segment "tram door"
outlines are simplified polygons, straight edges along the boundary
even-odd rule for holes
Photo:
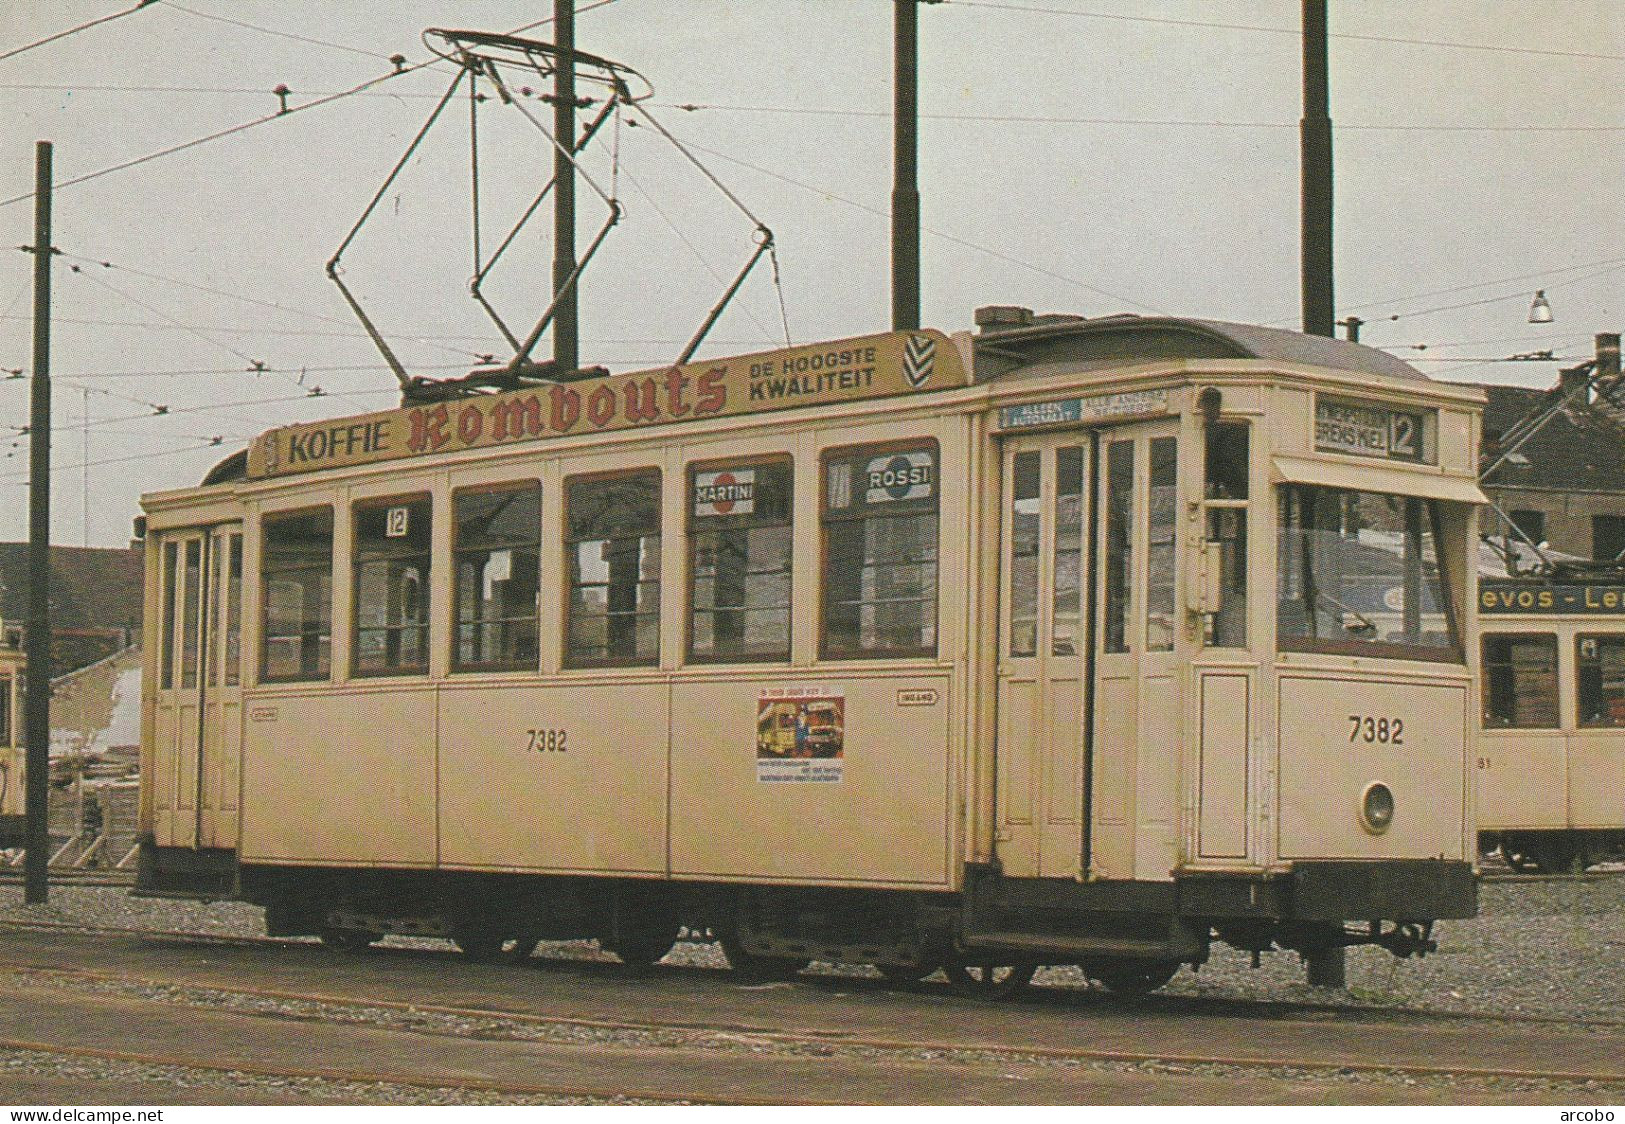
[[[1155,422],[1100,431],[1098,452],[1096,574],[1097,616],[1092,714],[1093,734],[1089,767],[1089,877],[1101,879],[1167,879],[1177,861],[1181,707],[1175,653],[1182,616],[1177,599],[1179,509],[1177,504],[1178,444],[1174,422]]]
[[[207,529],[165,532],[159,541],[161,612],[154,723],[155,827],[158,845],[203,848],[236,846],[238,777],[241,747],[241,619],[242,531],[239,523]]]
[[[1088,618],[1082,597],[1087,583],[1086,529],[1089,519],[1091,440],[1089,434],[1072,433],[1011,439],[1004,445],[1000,655],[998,663],[998,854],[1005,874],[1018,877],[1073,877],[1082,871],[1084,844],[1085,685]]]

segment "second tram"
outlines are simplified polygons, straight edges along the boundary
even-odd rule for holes
[[[1486,852],[1498,849],[1514,871],[1562,874],[1625,855],[1625,573],[1593,574],[1594,575],[1480,581],[1478,600],[1482,649],[1482,723],[1477,754],[1480,846]]]

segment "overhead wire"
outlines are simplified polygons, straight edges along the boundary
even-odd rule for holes
[[[389,56],[365,49],[265,27],[240,20],[187,7],[170,0],[157,0],[166,7],[200,19],[218,22],[293,41],[352,53],[389,61]]]
[[[66,260],[98,265],[103,268],[202,292],[247,304],[336,325],[351,324],[349,320],[301,309],[246,295],[104,260],[65,253],[59,250],[58,254]],[[447,352],[480,361],[486,358],[484,353],[435,342],[431,335],[403,335],[402,338]],[[264,328],[230,329],[200,329],[226,332],[262,332]],[[344,333],[363,339],[363,333]]]
[[[0,62],[97,26],[105,24],[132,14],[152,4],[156,0],[139,0],[131,8],[92,20],[0,54]]]
[[[402,56],[390,56],[389,62],[396,68],[390,72],[362,82],[350,88],[294,105],[230,127],[87,173],[52,183],[53,189],[70,187],[172,155],[311,109],[330,104],[341,99],[357,95],[391,79],[442,63],[443,59],[436,57],[416,63],[409,62]],[[30,191],[1,201],[0,208],[34,198],[34,192]],[[605,6],[617,0],[600,0],[577,10],[577,14]],[[552,16],[527,25],[509,34],[515,34],[552,22]],[[152,4],[157,0],[141,0],[138,8]],[[60,38],[78,28],[54,37]]]
[[[1231,30],[1301,37],[1301,28],[1283,27],[1096,12],[1021,5],[993,0],[932,0],[932,2],[959,7],[990,9],[1033,14],[1057,15],[1098,20],[1186,27],[1203,30]],[[1497,44],[1479,44],[1449,40],[1432,40],[1396,36],[1341,32],[1332,32],[1328,37],[1332,39],[1528,55],[1606,61],[1625,61],[1625,55],[1512,46]]]
[[[1003,252],[922,224],[921,232],[943,240],[1078,287],[1094,294],[1160,315],[1168,315],[1165,310],[1132,299]],[[808,184],[781,173],[697,144],[690,140],[689,147],[789,184],[825,198],[834,200],[882,218],[889,218],[890,211],[860,202],[827,189]]]
[[[921,112],[918,119],[961,123],[972,122],[1051,125],[1070,124],[1246,129],[1298,130],[1298,121],[1233,121],[1209,119],[1184,119],[935,112]],[[1366,124],[1338,122],[1338,131],[1546,133],[1625,133],[1625,125],[1500,125]],[[718,103],[662,103],[683,112],[696,113],[705,111],[866,118],[890,121],[890,111],[831,107],[801,106],[745,105]]]

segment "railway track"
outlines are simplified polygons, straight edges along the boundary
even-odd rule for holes
[[[1389,1021],[1418,1021],[1489,1025],[1561,1026],[1625,1031],[1625,1019],[1589,1018],[1518,1012],[1483,1013],[1474,1011],[1434,1010],[1413,1006],[1351,1002],[1310,1002],[1298,999],[1221,997],[1168,994],[1122,997],[1091,991],[1100,1003],[1162,1013],[1270,1018],[1273,1023],[1296,1015],[1319,1019],[1332,1015]],[[170,942],[250,948],[313,948],[319,943],[310,939],[123,926],[101,926],[82,923],[0,918],[0,929],[52,931],[110,937],[131,937]],[[798,982],[813,986],[843,987],[935,997],[944,989],[933,980],[902,984],[861,977],[812,974],[798,976]],[[396,945],[361,950],[359,956],[387,956],[441,959],[449,955],[461,964],[461,954],[442,949]],[[530,964],[555,970],[577,968],[620,970],[615,962],[566,955],[534,958]],[[683,1023],[604,1022],[605,1028],[658,1029]],[[726,977],[727,969],[681,968],[668,965],[662,969]],[[1032,984],[1029,995],[1063,991],[1040,982]],[[238,989],[244,994],[261,994],[267,998],[283,998],[283,992]],[[0,958],[0,970],[26,967]],[[90,977],[102,974],[93,970],[75,969],[75,975]],[[412,1009],[442,1009],[429,1004],[411,1003]],[[544,1016],[524,1016],[542,1024],[551,1020]],[[307,998],[289,993],[287,999]],[[1003,1001],[1020,1003],[1019,996]],[[520,965],[507,965],[516,972]]]
[[[1199,1073],[1235,1081],[1352,1081],[1361,1087],[1420,1082],[1455,1087],[1464,1082],[1488,1089],[1519,1083],[1566,1087],[1587,1083],[1625,1091],[1625,1063],[1474,1064],[1459,1057],[1449,1061],[1404,1060],[1391,1052],[1365,1057],[1292,1049],[1192,1049],[1189,1043],[1206,1039],[1199,1025],[1175,1048],[1002,1044],[967,1035],[904,1036],[855,1030],[809,1030],[742,1018],[599,1018],[518,1011],[498,1003],[437,1003],[385,998],[339,986],[316,989],[252,986],[217,976],[201,979],[100,968],[57,968],[0,959],[13,988],[32,996],[72,994],[94,1005],[159,1004],[190,1019],[202,1012],[254,1014],[320,1026],[362,1026],[425,1039],[581,1053],[580,1046],[612,1043],[627,1055],[710,1060],[737,1069],[741,1057],[812,1057],[865,1072],[939,1066],[1038,1073],[1050,1080],[1078,1073]],[[113,1046],[47,1034],[12,1034],[0,1039],[0,1049],[288,1079],[389,1084],[521,1097],[576,1098],[623,1097],[657,1103],[762,1104],[802,1097],[739,1095],[732,1086],[667,1080],[645,1086],[612,1065],[600,1079],[557,1081],[480,1076],[464,1080],[455,1074],[397,1066],[279,1064],[259,1057],[218,1058],[191,1042],[181,1051]],[[1258,1004],[1270,1008],[1266,1022],[1276,1042],[1312,1042],[1327,1032],[1329,1010],[1354,1019],[1373,1015],[1435,1025],[1457,1022],[1464,1016],[1302,1004]],[[107,937],[138,936],[208,946],[307,948],[304,942],[268,938],[5,921],[7,929],[67,930]],[[1163,1018],[1250,1019],[1252,1003],[1171,998],[1144,1005],[1147,1014]],[[1469,1018],[1467,1022],[1540,1022],[1540,1018]],[[335,963],[359,965],[374,957],[335,958]],[[1595,1031],[1617,1030],[1624,1024],[1595,1022]],[[394,955],[444,955],[391,948]],[[932,995],[932,1008],[952,1002]],[[1013,1014],[1033,1005],[1000,1008]]]

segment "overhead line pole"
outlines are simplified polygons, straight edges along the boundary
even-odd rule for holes
[[[1327,0],[1303,0],[1303,115],[1300,122],[1301,230],[1301,279],[1303,332],[1319,336],[1336,337],[1333,291],[1333,240],[1332,130],[1329,109],[1329,85]],[[1304,950],[1307,983],[1317,986],[1340,988],[1346,987],[1346,948],[1339,943]],[[1325,935],[1335,940],[1342,937],[1340,924]],[[1357,325],[1351,325],[1351,336],[1357,333]]]
[[[892,194],[892,326],[894,330],[914,330],[920,327],[920,250],[919,246],[920,202],[917,181],[917,72],[918,54],[917,31],[918,0],[894,0],[894,186]]]
[[[31,372],[29,594],[25,649],[25,806],[26,826],[25,903],[44,903],[48,896],[47,872],[49,857],[48,802],[51,672],[49,585],[51,399],[49,384],[52,167],[52,144],[46,140],[36,144],[33,359]]]
[[[1329,108],[1328,28],[1327,0],[1303,0],[1303,116],[1300,122],[1301,156],[1301,252],[1303,332],[1334,337],[1332,130]]]
[[[576,268],[575,231],[575,170],[572,155],[576,150],[575,114],[576,106],[574,59],[574,0],[554,0],[554,43],[560,50],[554,75],[554,151],[555,251],[553,267],[553,294],[557,304],[552,325],[554,349],[555,372],[566,374],[579,369],[578,344],[578,296],[573,279]]]

